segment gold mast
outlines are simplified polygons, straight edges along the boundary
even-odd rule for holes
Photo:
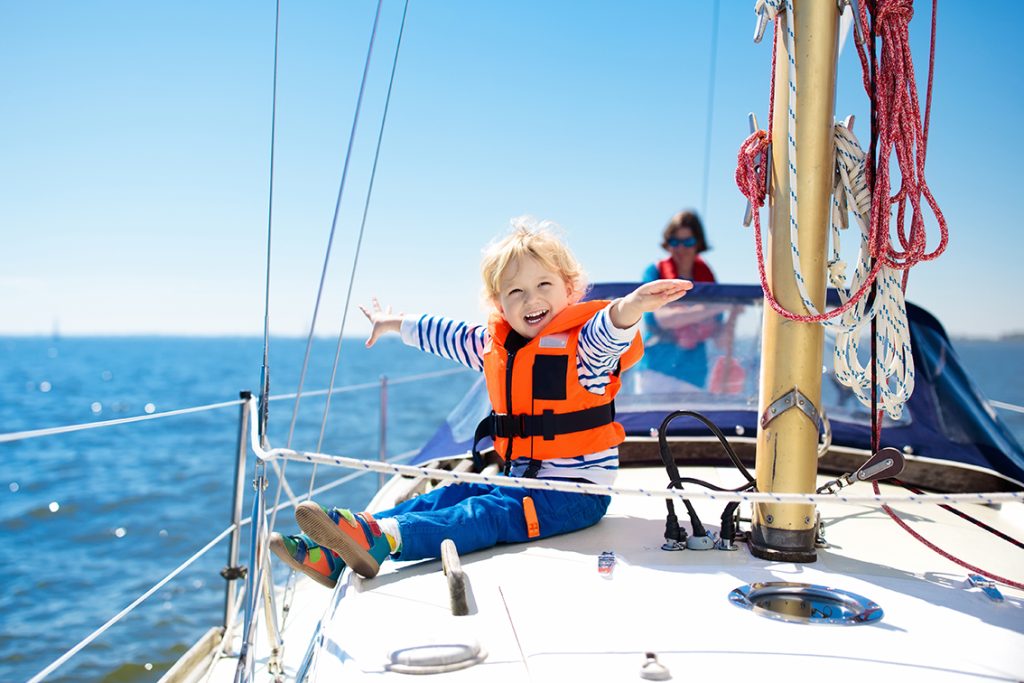
[[[776,299],[789,311],[806,314],[795,280],[791,251],[789,154],[787,140],[789,96],[789,50],[785,27],[788,23],[794,30],[796,73],[797,184],[800,266],[808,295],[820,312],[825,307],[827,230],[834,168],[833,124],[839,11],[836,3],[825,0],[793,0],[794,11],[783,19],[775,35],[777,55],[775,73],[770,216],[767,280]],[[817,409],[820,405],[824,330],[820,325],[788,321],[767,307],[764,314],[756,466],[757,489],[766,492],[814,492],[818,438]],[[781,561],[808,562],[815,561],[815,506],[761,503],[754,505],[750,548],[754,556]]]

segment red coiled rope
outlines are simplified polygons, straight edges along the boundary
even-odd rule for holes
[[[840,306],[827,312],[814,315],[803,315],[794,313],[785,308],[774,296],[768,283],[761,236],[761,227],[759,210],[765,203],[766,176],[769,171],[765,162],[758,163],[754,160],[760,155],[762,159],[767,159],[766,152],[770,144],[771,129],[767,132],[760,130],[756,131],[745,140],[740,149],[735,177],[738,187],[751,204],[754,223],[754,241],[760,280],[766,302],[778,314],[787,319],[807,323],[820,322],[843,315],[859,301],[868,292],[883,264],[880,260],[876,260],[871,271],[859,289],[845,302]]]
[[[760,280],[766,302],[778,314],[787,319],[800,322],[820,322],[843,315],[868,293],[882,264],[876,260],[870,273],[860,288],[845,302],[839,307],[830,311],[814,315],[802,315],[791,312],[776,300],[768,283],[763,252],[759,209],[763,207],[766,199],[767,179],[770,170],[767,165],[767,151],[771,143],[774,113],[775,73],[777,53],[777,42],[773,40],[768,122],[768,130],[755,130],[742,144],[738,154],[735,178],[737,186],[750,203],[754,224],[754,241]],[[775,17],[773,29],[777,35],[779,17]],[[756,161],[760,155],[761,163]]]
[[[937,0],[933,0],[928,82],[924,122],[922,126],[908,36],[908,24],[913,15],[912,0],[876,0],[875,11],[878,34],[882,39],[881,64],[876,81],[875,104],[877,115],[881,164],[872,185],[870,176],[874,164],[869,152],[867,170],[874,197],[885,196],[886,202],[872,201],[869,249],[876,262],[863,286],[841,307],[826,314],[800,316],[787,310],[773,297],[766,278],[758,210],[764,206],[767,183],[767,151],[771,141],[774,104],[774,80],[777,42],[773,40],[772,69],[768,131],[756,130],[740,146],[735,180],[742,194],[750,201],[755,227],[754,235],[761,284],[767,302],[775,312],[787,319],[804,322],[818,322],[843,313],[866,292],[883,264],[904,271],[902,287],[905,291],[910,268],[917,263],[937,258],[948,246],[948,225],[925,180],[924,172],[933,85]],[[882,507],[897,524],[922,543],[955,564],[1009,586],[1024,590],[1024,584],[1000,576],[972,565],[939,548],[915,531],[888,506]],[[922,194],[937,219],[941,241],[934,251],[928,253],[921,204]],[[866,92],[872,96],[869,64],[863,45],[856,43]],[[889,158],[895,152],[902,180],[900,189],[892,196]],[[891,204],[897,204],[897,234],[901,249],[895,249],[891,243],[888,222]],[[860,2],[858,19],[862,35],[869,35],[866,2]],[[909,234],[905,229],[905,207],[908,200],[912,208]],[[778,17],[773,30],[778,31]]]
[[[932,28],[925,119],[922,123],[910,46],[908,25],[913,15],[913,0],[877,0],[875,6],[877,33],[882,39],[881,56],[875,87],[878,134],[878,164],[869,159],[868,169],[875,168],[871,218],[870,253],[888,266],[904,271],[903,286],[905,290],[909,269],[917,263],[934,259],[944,252],[948,243],[948,227],[943,214],[927,185],[924,172],[934,70],[936,0],[932,1]],[[922,195],[935,216],[940,232],[939,244],[932,252],[928,252],[921,200]],[[900,248],[893,246],[889,228],[890,206],[897,204],[896,231]],[[898,191],[891,195],[892,179],[890,157],[895,154],[901,181]],[[856,46],[864,74],[865,85],[870,96],[867,57],[862,44]],[[867,2],[859,4],[859,21],[864,35],[868,32]],[[906,224],[906,204],[911,204],[909,233]]]
[[[774,103],[775,40],[773,41],[772,74],[768,132],[756,131],[741,144],[735,177],[738,188],[751,203],[755,226],[755,242],[760,279],[766,300],[774,311],[787,319],[802,322],[820,322],[843,314],[866,294],[882,265],[904,271],[903,286],[905,290],[909,269],[920,262],[936,259],[948,245],[948,225],[927,184],[924,173],[934,69],[936,0],[934,0],[925,122],[922,124],[908,36],[908,25],[913,13],[913,0],[877,0],[875,7],[877,33],[882,39],[881,62],[876,83],[875,102],[878,120],[880,164],[873,180],[874,196],[870,220],[869,251],[875,261],[868,277],[859,289],[840,307],[819,315],[799,315],[787,310],[775,299],[766,277],[758,209],[764,206],[767,169],[765,163],[756,169],[755,157],[765,153],[770,143]],[[922,195],[936,218],[940,232],[939,246],[929,253],[921,203]],[[866,90],[871,95],[868,60],[863,45],[856,43]],[[896,194],[890,196],[892,180],[889,159],[895,153],[902,184]],[[895,248],[890,238],[889,217],[891,204],[897,204],[896,232],[900,247]],[[868,35],[867,2],[860,2],[859,10],[862,35]],[[909,233],[905,224],[907,201],[912,206]],[[867,167],[870,175],[875,164],[869,155]]]

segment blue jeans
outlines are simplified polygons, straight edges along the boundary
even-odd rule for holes
[[[398,521],[402,542],[401,551],[392,557],[402,560],[414,560],[440,557],[440,543],[447,538],[451,538],[460,554],[492,547],[500,543],[518,543],[578,530],[594,525],[603,517],[611,501],[609,496],[593,495],[544,490],[527,490],[486,484],[454,483],[403,502],[391,509],[374,514],[375,518],[393,518]],[[539,535],[531,539],[528,535],[523,500],[527,495],[533,499],[539,526]]]

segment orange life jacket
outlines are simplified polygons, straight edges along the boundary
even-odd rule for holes
[[[477,441],[484,436],[491,436],[497,453],[506,460],[506,473],[513,458],[527,457],[534,461],[525,476],[535,474],[541,460],[579,456],[598,452],[616,446],[624,440],[625,434],[621,425],[614,421],[614,399],[621,385],[619,374],[639,361],[644,352],[639,333],[621,358],[618,370],[612,375],[603,395],[592,393],[580,384],[577,367],[578,338],[584,324],[607,305],[609,301],[590,301],[569,306],[555,317],[538,335],[513,353],[504,346],[512,328],[501,316],[494,315],[489,322],[490,346],[484,353],[484,370],[488,392],[493,411],[477,429]]]

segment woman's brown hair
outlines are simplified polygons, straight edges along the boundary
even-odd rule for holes
[[[668,241],[676,230],[683,227],[689,228],[693,231],[693,236],[697,239],[696,250],[698,254],[709,249],[705,237],[704,229],[699,217],[695,211],[689,210],[684,210],[674,215],[666,226],[663,232],[663,238],[661,246],[668,251],[669,247]]]

